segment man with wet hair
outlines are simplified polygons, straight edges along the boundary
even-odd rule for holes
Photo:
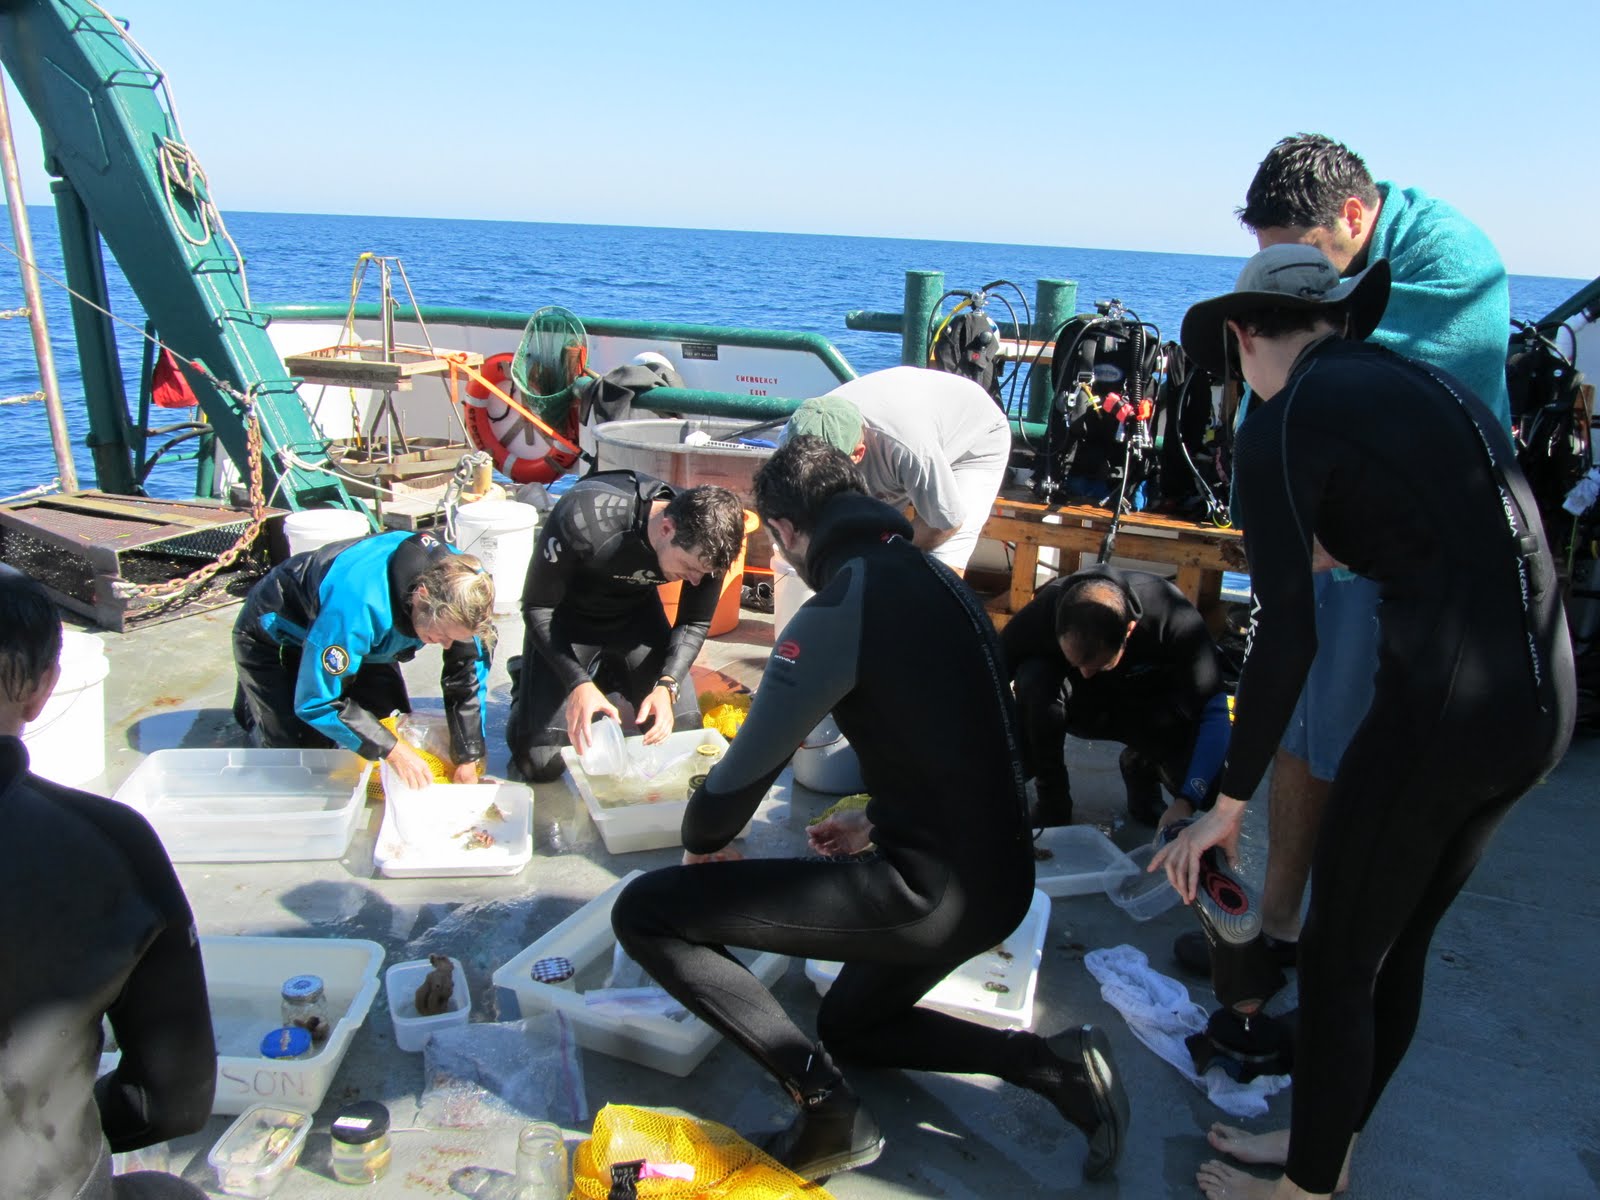
[[[1387,260],[1391,277],[1389,302],[1367,341],[1445,371],[1464,383],[1508,430],[1509,408],[1505,371],[1510,314],[1506,274],[1496,250],[1485,234],[1454,208],[1415,189],[1373,179],[1364,161],[1346,146],[1318,133],[1280,139],[1260,164],[1236,215],[1261,248],[1296,243],[1316,247],[1343,277],[1353,276],[1377,259]],[[1269,850],[1262,899],[1263,939],[1280,965],[1293,965],[1318,821],[1340,760],[1371,703],[1377,658],[1377,586],[1331,564],[1320,567],[1315,578],[1318,652],[1274,762],[1269,787]],[[1206,943],[1197,931],[1179,937],[1174,951],[1185,966],[1202,973],[1208,970]]]
[[[621,718],[606,692],[619,691],[636,708],[636,722],[647,744],[659,743],[675,730],[699,728],[701,716],[689,671],[708,633],[725,575],[741,548],[745,513],[736,495],[724,487],[702,486],[681,490],[632,470],[593,473],[568,488],[548,514],[528,569],[522,597],[525,638],[523,655],[510,661],[514,694],[506,733],[513,769],[530,783],[554,780],[563,772],[562,746],[569,744],[582,753],[590,743],[590,725],[598,717]],[[657,588],[674,580],[684,584],[674,622],[669,627]]]
[[[1062,746],[1064,735],[1124,744],[1119,762],[1131,818],[1145,824],[1165,824],[1209,805],[1229,736],[1229,712],[1221,661],[1201,615],[1169,581],[1152,574],[1100,564],[1050,582],[1002,629],[1001,642],[1018,701],[1025,770],[1034,781],[1036,794],[1030,816],[1034,826],[1068,825],[1074,812]],[[1163,787],[1173,796],[1170,805],[1162,796]]]
[[[200,1129],[210,1116],[216,1069],[216,1053],[201,955],[189,905],[159,839],[141,815],[124,805],[49,782],[29,772],[23,726],[38,718],[60,676],[61,624],[44,589],[26,576],[0,572],[0,820],[6,835],[0,845],[0,1071],[6,1114],[0,1121],[0,1169],[6,1194],[48,1200],[176,1200],[203,1195],[180,1178],[152,1171],[111,1178],[111,1154],[144,1148]],[[122,1056],[114,1070],[96,1082],[104,1018],[108,1018]]]
[[[613,908],[613,927],[625,951],[685,1007],[728,1037],[788,1092],[799,1112],[766,1146],[774,1157],[808,1179],[866,1165],[879,1157],[884,1137],[837,1064],[996,1076],[1041,1096],[1088,1138],[1087,1177],[1112,1170],[1127,1134],[1128,1106],[1105,1033],[1092,1026],[1072,1026],[1050,1037],[991,1028],[917,1005],[930,988],[974,954],[993,948],[1016,928],[1031,904],[1034,873],[1014,717],[991,620],[951,570],[911,544],[912,525],[893,508],[864,494],[862,477],[845,454],[816,437],[798,435],[779,449],[755,476],[755,504],[777,547],[816,594],[788,621],[738,736],[690,800],[683,820],[684,865],[647,873],[624,889]],[[856,751],[870,800],[866,808],[827,818],[807,829],[811,846],[823,857],[741,860],[731,843],[807,734],[830,711]],[[843,963],[817,1014],[817,1039],[803,1032],[728,948],[732,946]]]

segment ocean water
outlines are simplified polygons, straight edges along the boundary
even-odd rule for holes
[[[401,257],[418,302],[528,312],[545,305],[561,304],[583,317],[669,320],[811,332],[828,337],[860,373],[894,365],[899,359],[898,337],[846,330],[843,316],[852,309],[900,312],[907,269],[942,270],[947,287],[972,289],[995,280],[1012,280],[1031,305],[1038,278],[1075,280],[1080,311],[1113,296],[1174,339],[1183,313],[1193,301],[1229,289],[1244,258],[1056,247],[702,230],[239,212],[224,218],[247,263],[247,276],[254,301],[346,303],[355,262],[362,251]],[[53,479],[56,473],[43,406],[0,406],[0,499]],[[81,483],[93,487],[94,475],[67,296],[60,285],[43,281],[45,305]],[[130,409],[137,403],[143,313],[108,252],[108,284],[113,314],[136,327],[116,326]],[[0,320],[0,396],[28,393],[38,388],[37,366],[26,320]],[[1511,276],[1512,313],[1524,319],[1541,317],[1587,281]],[[64,279],[53,208],[29,206],[38,266],[56,279]],[[159,467],[148,484],[154,495],[185,496],[192,491],[193,464]],[[0,265],[0,309],[21,307],[24,296],[13,256]],[[363,296],[376,299],[376,279],[370,278]],[[990,312],[1005,319],[997,297]],[[1019,309],[1016,293],[1000,290]]]

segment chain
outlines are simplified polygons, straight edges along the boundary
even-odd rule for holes
[[[162,583],[141,585],[119,580],[112,584],[112,593],[122,600],[173,596],[206,581],[233,564],[256,540],[267,515],[262,482],[262,463],[263,445],[259,416],[252,400],[200,367],[214,385],[240,402],[246,419],[247,449],[247,465],[251,519],[234,543],[214,560],[183,578]]]
[[[0,320],[30,317],[31,313],[31,309],[25,305],[21,307],[0,311]]]

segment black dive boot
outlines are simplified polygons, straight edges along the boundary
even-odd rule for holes
[[[765,1139],[761,1147],[768,1155],[801,1177],[815,1181],[836,1173],[868,1165],[880,1156],[885,1140],[871,1114],[833,1066],[831,1060],[820,1049],[803,1083],[787,1085],[801,1110],[789,1126]]]
[[[1166,811],[1167,805],[1157,768],[1132,747],[1125,747],[1119,757],[1119,768],[1125,787],[1126,803],[1129,820],[1154,827]]]
[[[1051,1101],[1063,1117],[1083,1132],[1089,1143],[1083,1169],[1085,1179],[1096,1179],[1114,1168],[1125,1141],[1130,1118],[1128,1099],[1117,1072],[1108,1038],[1098,1027],[1084,1024],[1043,1040],[1035,1035],[1018,1035],[1023,1062],[1003,1076],[1008,1081],[1035,1091]]]
[[[1057,781],[1036,778],[1031,789],[1032,794],[1029,798],[1029,823],[1031,828],[1037,829],[1071,825],[1073,816],[1073,804],[1068,781],[1064,778]]]

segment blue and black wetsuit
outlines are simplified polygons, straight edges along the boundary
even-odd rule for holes
[[[791,1090],[800,1093],[815,1047],[764,988],[724,947],[731,946],[844,962],[818,1013],[818,1033],[833,1057],[871,1065],[966,1073],[1003,1073],[1022,1045],[1007,1033],[916,1006],[925,993],[956,966],[1011,934],[1030,904],[1034,874],[1013,707],[993,626],[974,597],[949,570],[910,544],[911,526],[890,507],[856,492],[831,498],[820,515],[804,573],[821,587],[791,620],[775,648],[741,733],[688,804],[682,830],[684,847],[700,854],[719,850],[742,828],[807,733],[830,711],[860,757],[876,849],[865,857],[749,860],[674,867],[648,873],[624,890],[613,909],[613,926],[625,950],[687,1008],[718,1029]]]
[[[577,482],[557,501],[543,527],[527,573],[522,599],[525,639],[506,735],[512,759],[525,779],[538,782],[555,778],[563,770],[559,750],[568,743],[563,707],[572,691],[591,679],[603,691],[621,691],[634,705],[642,701],[660,677],[671,676],[680,686],[674,711],[675,729],[698,728],[701,719],[689,671],[707,635],[721,590],[722,576],[707,576],[699,584],[682,588],[675,622],[669,627],[657,588],[667,581],[646,533],[653,503],[673,498],[675,490],[659,480],[630,471],[597,472]]]
[[[378,720],[396,711],[411,711],[399,665],[423,647],[412,622],[412,600],[419,578],[430,564],[457,551],[431,534],[398,532],[334,544],[293,556],[276,567],[252,589],[236,621],[232,640],[239,681],[234,710],[242,725],[255,725],[261,744],[271,747],[345,747],[372,761],[386,756],[397,740]],[[459,763],[481,761],[486,753],[484,725],[490,650],[477,639],[445,646],[441,683],[454,760]]]
[[[99,1200],[113,1195],[109,1153],[143,1148],[197,1130],[209,1119],[215,1085],[216,1055],[204,971],[190,907],[158,837],[142,816],[124,805],[51,783],[27,772],[27,751],[17,738],[0,737],[0,940],[0,1172],[3,1194],[48,1200]],[[117,1068],[95,1083],[106,1015],[122,1053]],[[172,1178],[133,1175],[156,1195],[198,1194]]]
[[[1313,1194],[1332,1192],[1352,1134],[1362,1129],[1415,1032],[1431,935],[1512,804],[1561,758],[1571,735],[1575,702],[1573,661],[1550,553],[1510,441],[1489,411],[1448,375],[1377,347],[1331,339],[1309,345],[1295,364],[1283,389],[1249,418],[1236,441],[1237,496],[1254,592],[1251,639],[1237,694],[1237,719],[1219,787],[1228,796],[1249,799],[1273,755],[1317,649],[1312,555],[1314,535],[1334,558],[1379,586],[1379,654],[1375,699],[1337,768],[1317,839],[1309,908],[1298,947],[1300,1010],[1288,1178]]]
[[[1022,730],[1025,771],[1037,780],[1041,800],[1053,792],[1070,804],[1069,780],[1062,751],[1063,735],[1122,743],[1150,765],[1170,792],[1199,808],[1208,807],[1216,792],[1216,778],[1227,749],[1230,721],[1221,660],[1201,615],[1174,585],[1157,575],[1100,565],[1049,582],[1000,632],[1008,670],[1015,683]],[[1117,666],[1084,679],[1066,662],[1055,633],[1056,608],[1070,582],[1099,577],[1120,587],[1135,624]]]

